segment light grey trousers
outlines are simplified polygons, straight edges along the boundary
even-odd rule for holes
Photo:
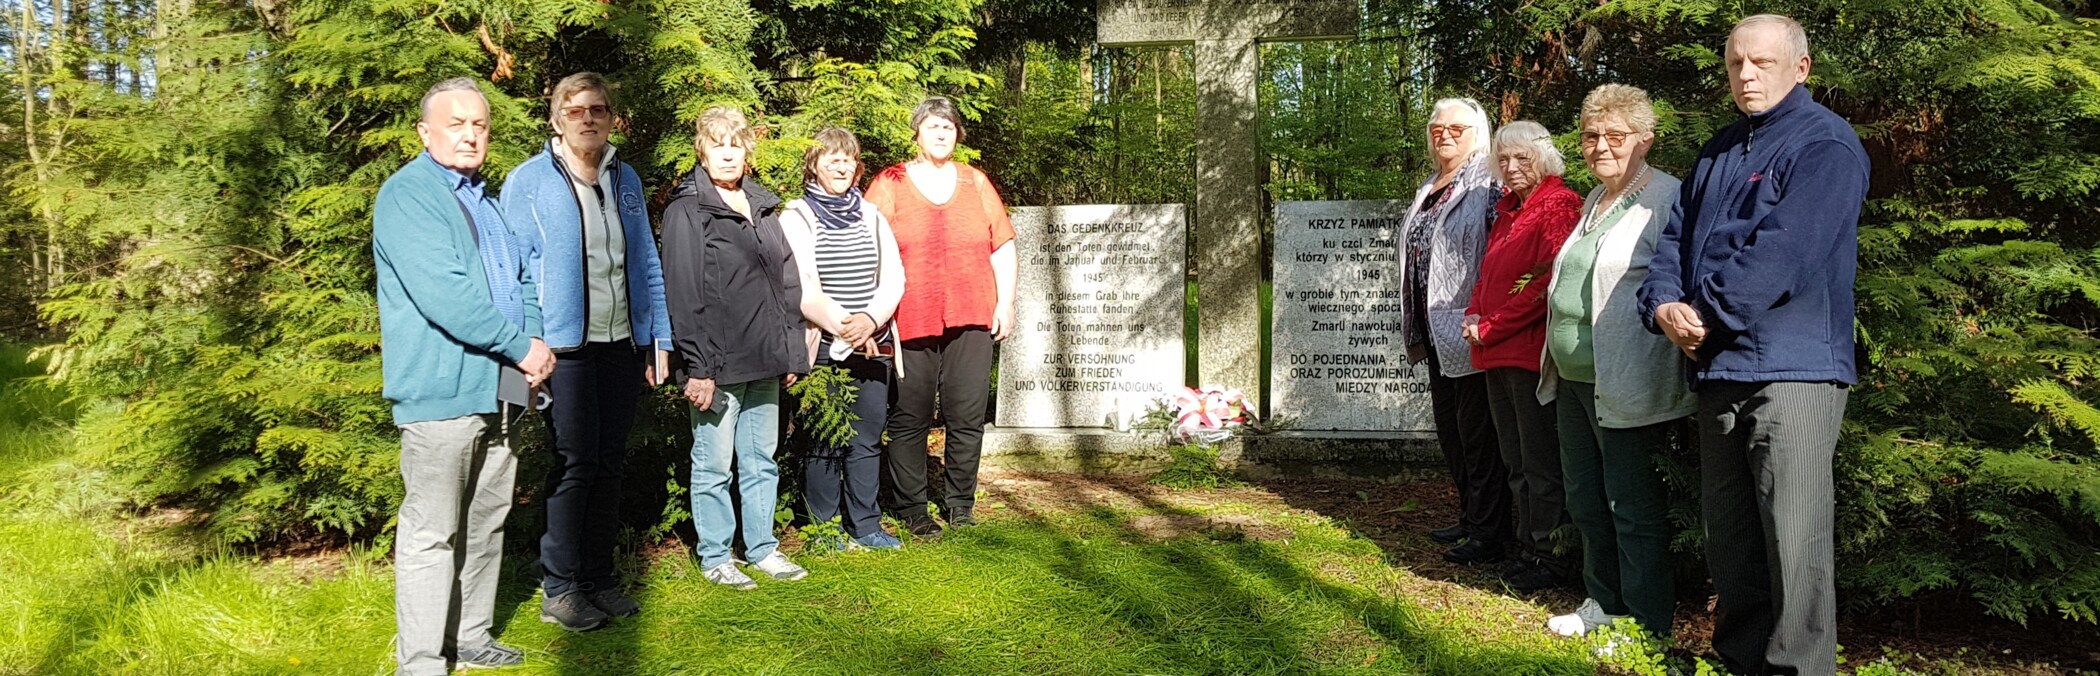
[[[399,513],[395,551],[398,673],[405,675],[446,674],[460,647],[479,647],[490,640],[503,544],[503,526],[513,499],[516,458],[497,415],[487,414],[401,425],[402,446],[400,464],[406,490]]]
[[[1833,676],[1836,670],[1833,461],[1849,390],[1829,382],[1708,383],[1698,391],[1703,518],[1705,522],[1709,568],[1717,597],[1713,646],[1729,671],[1758,676]]]

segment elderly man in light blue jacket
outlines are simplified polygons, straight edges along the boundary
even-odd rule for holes
[[[549,413],[554,455],[548,479],[546,532],[540,542],[544,593],[540,619],[573,631],[586,631],[640,610],[617,586],[612,562],[627,439],[640,393],[663,380],[671,337],[660,264],[640,179],[606,140],[615,119],[605,79],[589,72],[568,76],[554,87],[549,107],[555,138],[508,176],[502,208],[539,283],[538,306],[544,318],[546,340],[559,357],[549,387],[553,400]]]

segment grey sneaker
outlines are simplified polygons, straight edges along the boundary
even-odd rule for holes
[[[588,600],[584,592],[578,590],[565,593],[555,597],[545,599],[541,605],[539,617],[542,622],[555,624],[568,631],[579,632],[595,630],[605,625],[610,619],[608,615],[597,608]]]
[[[738,569],[735,562],[731,561],[719,565],[706,571],[702,576],[709,581],[731,587],[738,590],[752,590],[757,586],[754,580]]]
[[[512,667],[524,664],[524,653],[516,648],[491,641],[478,647],[459,650],[453,667],[461,670]]]
[[[630,617],[639,614],[639,604],[616,588],[608,588],[589,592],[585,595],[592,606],[612,617],[617,618]]]
[[[776,580],[793,581],[807,577],[808,571],[790,561],[786,556],[776,549],[765,557],[751,565],[759,571]]]

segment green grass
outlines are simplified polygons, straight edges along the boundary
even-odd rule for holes
[[[737,673],[1261,673],[1588,674],[1594,669],[1577,643],[1552,640],[1513,614],[1543,612],[1527,602],[1420,578],[1390,564],[1378,546],[1315,514],[1222,494],[1187,494],[1192,500],[1133,491],[1116,495],[989,496],[980,510],[986,524],[901,551],[801,557],[812,577],[740,593],[704,583],[689,556],[665,547],[648,560],[625,561],[646,612],[605,631],[570,635],[538,621],[526,554],[510,555],[498,620],[502,639],[529,652],[520,674]],[[199,549],[168,525],[171,515],[126,511],[107,473],[74,456],[60,406],[0,423],[0,674],[390,673],[393,587],[384,555],[353,551],[274,561]],[[1259,528],[1207,527],[1161,531],[1140,525],[1163,517],[1196,524],[1236,518]]]

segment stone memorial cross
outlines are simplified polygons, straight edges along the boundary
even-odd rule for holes
[[[1357,35],[1360,0],[1100,0],[1097,9],[1097,42],[1105,47],[1193,44],[1194,79],[1198,91],[1196,117],[1196,186],[1194,238],[1197,291],[1200,383],[1236,387],[1247,393],[1259,392],[1259,314],[1261,195],[1264,174],[1257,125],[1258,82],[1261,74],[1258,42],[1349,38]]]

